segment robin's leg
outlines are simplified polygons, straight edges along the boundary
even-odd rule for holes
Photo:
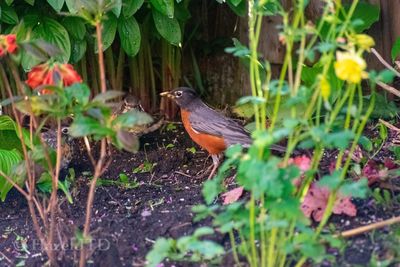
[[[209,179],[211,179],[214,175],[216,171],[220,164],[220,158],[218,154],[213,154],[211,155],[213,162],[213,167],[208,178]]]

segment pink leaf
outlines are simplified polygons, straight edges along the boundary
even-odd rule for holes
[[[302,211],[306,217],[311,218],[311,217],[316,221],[321,221],[322,218],[325,211],[328,200],[330,193],[329,189],[325,187],[319,187],[316,183],[312,183],[307,193],[301,206]],[[338,196],[335,203],[333,210],[333,214],[344,214],[350,216],[355,216],[357,211],[355,205],[351,202],[350,197],[346,197]]]
[[[222,197],[224,198],[223,205],[227,205],[235,202],[242,196],[243,192],[243,187],[239,187],[234,189],[233,189],[223,194]]]
[[[288,164],[291,165],[291,164],[295,165],[300,169],[301,173],[301,177],[297,178],[293,180],[293,184],[297,187],[299,187],[303,179],[303,174],[311,168],[311,160],[308,156],[304,155],[300,156],[299,156],[292,158],[291,157],[288,161]]]
[[[366,177],[368,180],[368,185],[374,184],[374,183],[379,181],[380,179],[379,169],[377,164],[375,161],[371,160],[369,160],[362,170],[362,175]]]

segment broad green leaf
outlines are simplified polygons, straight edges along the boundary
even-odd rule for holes
[[[118,129],[124,129],[131,128],[137,125],[144,125],[152,122],[153,120],[151,116],[146,113],[135,110],[131,110],[127,112],[120,115],[115,119],[113,120],[112,125],[112,126],[117,128]]]
[[[116,16],[112,13],[107,13],[107,17],[103,24],[102,33],[103,52],[104,51],[110,47],[113,42],[114,41],[117,29],[118,21]],[[98,51],[97,42],[95,42],[95,52],[97,53]]]
[[[35,1],[36,0],[25,0],[25,2],[32,6],[34,5]]]
[[[154,8],[162,14],[168,17],[169,18],[174,18],[174,0],[150,0],[151,3]]]
[[[89,101],[90,94],[90,90],[88,86],[86,84],[82,83],[74,83],[74,84],[64,89],[66,97],[71,104],[74,103],[83,106],[87,105]]]
[[[21,153],[16,150],[6,150],[0,149],[0,170],[6,175],[10,175],[12,170],[15,165],[19,163],[22,159]],[[7,181],[4,177],[0,175],[0,197],[2,201],[4,201],[7,195],[7,194],[11,189],[13,187],[12,184]],[[13,180],[13,181],[20,185],[24,182],[17,179],[20,177],[10,177],[14,179]]]
[[[107,128],[102,126],[97,120],[93,119],[94,118],[80,116],[80,117],[76,118],[69,128],[69,134],[74,137],[80,137],[92,135],[95,135],[99,137],[103,137],[114,134],[113,133],[113,131]]]
[[[80,60],[81,60],[85,53],[87,49],[87,44],[86,40],[78,40],[72,39],[71,42],[71,55],[70,62],[72,63],[76,63]]]
[[[173,18],[170,18],[164,15],[156,10],[153,10],[153,17],[155,25],[157,30],[163,38],[167,40],[170,44],[177,45],[181,44],[181,38],[182,38],[180,26],[177,20]]]
[[[359,2],[361,3],[358,3],[353,14],[352,19],[353,22],[359,20],[360,22],[361,23],[356,23],[356,25],[354,25],[354,30],[355,28],[356,32],[360,33],[370,28],[373,24],[379,20],[380,14],[380,9],[378,5],[375,5],[364,2]],[[347,12],[350,7],[349,3],[348,5],[345,5]]]
[[[1,7],[1,21],[7,24],[11,24],[13,25],[18,23],[19,21],[18,16],[15,10],[11,7],[5,4],[2,4]]]
[[[85,38],[86,30],[85,24],[83,20],[84,19],[82,19],[78,17],[66,16],[61,22],[61,23],[65,28],[67,30],[71,37],[77,40],[82,40]]]
[[[71,45],[68,33],[66,29],[58,22],[48,17],[40,17],[33,15],[29,15],[24,18],[24,23],[27,30],[27,36],[31,30],[30,39],[33,40],[41,39],[53,45],[59,49],[61,53],[53,57],[60,62],[68,62],[71,52]],[[32,56],[24,52],[22,59],[22,64],[25,69],[29,69],[40,62]]]
[[[5,3],[9,6],[15,1],[13,0],[5,0]]]
[[[247,12],[247,1],[242,1],[236,6],[231,2],[233,1],[228,1],[227,3],[230,8],[232,9],[235,14],[241,17],[242,17],[246,16]]]
[[[400,38],[397,38],[391,50],[391,55],[393,62],[396,58],[400,53]]]
[[[145,0],[122,0],[123,5],[122,8],[123,17],[128,18],[135,14],[140,8],[143,5],[144,1]]]
[[[64,4],[65,0],[47,0],[48,3],[52,6],[55,11],[60,12]]]
[[[232,4],[232,5],[236,7],[237,6],[244,0],[228,0],[228,2]]]
[[[65,2],[67,6],[70,13],[75,14],[78,12],[79,6],[80,1],[74,0],[65,0]]]
[[[128,56],[132,57],[136,55],[138,52],[140,48],[141,38],[140,29],[138,24],[134,16],[129,17],[131,18],[120,17],[118,21],[118,31],[121,42],[121,45]]]
[[[122,0],[112,0],[112,6],[111,10],[117,18],[118,17],[119,17],[121,13],[122,5]]]

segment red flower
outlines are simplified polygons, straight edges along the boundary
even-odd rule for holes
[[[5,40],[6,38],[7,50],[8,52],[12,54],[17,50],[16,37],[16,35],[14,34],[8,34],[10,35],[6,35]]]
[[[74,70],[72,65],[68,64],[63,64],[55,63],[51,64],[50,63],[46,63],[39,65],[35,66],[28,74],[28,79],[26,82],[33,90],[39,86],[48,85],[59,85],[61,80],[63,86],[69,86],[73,84],[78,82],[82,82],[82,79],[76,71]],[[44,88],[40,90],[40,94],[51,94],[52,90]]]
[[[11,54],[12,54],[16,53],[18,46],[17,48],[16,35],[14,34],[9,34],[7,35],[0,35],[0,57],[4,56],[6,53],[7,52]]]
[[[63,64],[58,67],[60,67],[60,71],[63,81],[64,86],[69,86],[75,83],[80,82],[78,83],[82,82],[82,79],[78,73],[76,72],[71,64]]]

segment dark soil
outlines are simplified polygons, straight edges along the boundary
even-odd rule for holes
[[[126,174],[133,183],[123,186],[114,185],[106,186],[99,186],[96,190],[91,227],[93,239],[91,249],[92,253],[90,266],[144,266],[146,253],[150,250],[155,240],[162,236],[175,238],[191,233],[199,226],[210,224],[207,220],[200,223],[194,223],[191,208],[195,205],[203,202],[201,191],[204,178],[199,178],[201,173],[211,164],[211,159],[190,140],[179,124],[176,129],[170,130],[164,129],[141,138],[142,147],[137,154],[114,151],[112,163],[101,178],[118,181],[120,174]],[[9,195],[6,202],[0,204],[0,266],[42,266],[46,259],[34,232],[25,199],[14,190]],[[61,266],[75,266],[80,253],[74,248],[74,239],[81,230],[84,223],[85,207],[92,167],[83,150],[71,164],[77,175],[71,191],[74,201],[71,205],[64,198],[60,206],[61,218],[58,223],[57,239],[64,241]],[[341,266],[369,265],[372,253],[381,257],[386,251],[383,238],[375,238],[369,233],[349,239],[347,249],[342,253],[332,249],[332,254],[340,254],[337,259]],[[331,220],[337,230],[349,229],[362,225],[392,217],[400,214],[399,206],[396,202],[384,207],[370,200],[357,201],[358,213],[357,217],[333,216]],[[136,173],[132,171],[145,162],[155,165],[150,172]],[[226,236],[215,236],[214,240],[224,245],[229,244]],[[386,228],[376,231],[375,235],[382,236],[390,230]],[[197,266],[193,264],[175,264],[175,266]],[[224,266],[234,266],[225,261]],[[172,266],[171,262],[164,266]]]

